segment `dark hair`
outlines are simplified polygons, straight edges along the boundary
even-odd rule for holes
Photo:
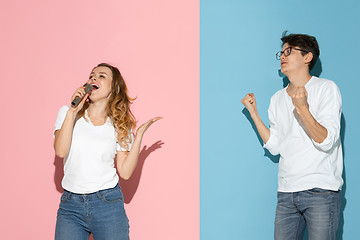
[[[291,46],[301,48],[301,49],[312,53],[313,54],[313,58],[309,64],[309,70],[311,70],[314,66],[320,54],[319,46],[317,41],[315,37],[313,36],[308,35],[304,34],[292,34],[286,35],[288,31],[284,31],[281,38],[282,42],[282,46],[286,43]],[[302,55],[304,55],[308,53],[302,52],[301,51]]]

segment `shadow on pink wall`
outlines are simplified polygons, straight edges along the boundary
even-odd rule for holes
[[[145,161],[150,154],[156,150],[160,148],[161,148],[164,143],[160,140],[151,145],[149,148],[145,145],[140,152],[139,157],[138,163],[130,179],[126,180],[120,178],[120,184],[124,197],[124,203],[129,204],[133,198],[138,188],[140,182],[142,171]]]
[[[150,146],[149,148],[145,145],[140,152],[139,157],[138,163],[130,179],[128,180],[124,180],[120,178],[120,183],[124,197],[124,203],[129,204],[133,198],[138,188],[140,182],[142,171],[145,161],[150,154],[161,147],[165,143],[160,140]],[[54,181],[55,185],[57,191],[61,193],[63,192],[63,187],[62,189],[61,182],[64,174],[63,167],[63,158],[58,157],[55,155],[54,163],[55,167]],[[89,240],[94,240],[92,235],[90,235]]]
[[[142,171],[145,161],[150,154],[161,147],[165,143],[160,140],[151,145],[150,147],[144,146],[140,152],[139,157],[138,163],[130,179],[128,180],[124,180],[120,178],[120,184],[124,197],[124,203],[129,204],[133,198],[138,188],[141,179]],[[63,158],[57,157],[55,154],[54,163],[55,167],[54,180],[55,186],[57,191],[61,193],[64,191],[61,185],[61,182],[64,175],[63,166]]]

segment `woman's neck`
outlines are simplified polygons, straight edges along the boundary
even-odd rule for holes
[[[87,108],[88,114],[89,116],[94,118],[98,118],[107,119],[107,102],[103,101],[99,102],[94,102],[90,103],[88,109]]]

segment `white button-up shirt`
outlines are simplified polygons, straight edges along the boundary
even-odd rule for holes
[[[343,160],[340,136],[340,126],[342,106],[341,94],[336,84],[332,81],[315,77],[312,77],[305,86],[308,96],[307,100],[309,105],[309,110],[318,123],[327,129],[328,134],[325,140],[321,143],[317,143],[311,139],[309,134],[294,107],[291,98],[287,93],[285,88],[279,91],[272,96],[268,112],[270,125],[270,137],[264,146],[274,155],[280,154],[278,180],[278,191],[283,192],[294,192],[301,191],[317,187],[336,191],[340,189],[343,183],[342,175],[343,167]]]

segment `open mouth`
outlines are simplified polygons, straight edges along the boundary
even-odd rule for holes
[[[95,84],[91,84],[93,89],[94,90],[98,90],[100,87],[99,86]]]

